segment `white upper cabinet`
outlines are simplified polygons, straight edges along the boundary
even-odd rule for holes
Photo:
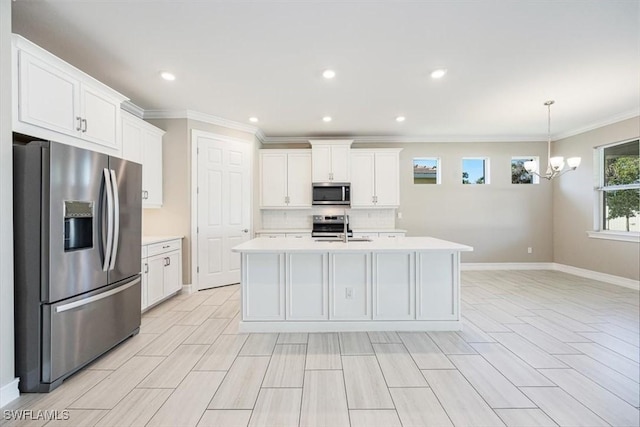
[[[352,140],[311,140],[312,150],[312,182],[350,182],[350,155]]]
[[[154,208],[161,207],[163,203],[163,153],[162,139],[164,131],[125,111],[122,111],[122,158],[139,163],[143,165],[142,190],[142,203],[144,208]]]
[[[13,34],[13,130],[40,138],[52,140],[113,155],[122,155],[121,149],[120,106],[127,98],[41,48],[20,36]]]
[[[355,149],[351,151],[351,207],[399,207],[399,153],[402,149],[377,149],[373,150]]]
[[[279,208],[283,207],[310,208],[312,203],[311,166],[311,150],[260,150],[260,204],[262,208]]]

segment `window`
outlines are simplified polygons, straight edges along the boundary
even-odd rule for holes
[[[596,215],[595,230],[634,235],[638,235],[640,228],[640,140],[636,139],[602,147],[596,148],[596,156],[599,166],[598,185],[596,189],[599,204]]]
[[[516,157],[512,157],[511,162],[511,172],[512,184],[539,184],[539,178],[537,175],[528,173],[524,167],[524,163],[528,161],[534,161],[539,165],[539,158],[535,156],[520,156]]]
[[[462,158],[462,184],[489,184],[489,176],[488,172],[489,166],[489,158]]]
[[[413,180],[414,184],[441,184],[440,158],[428,158],[413,158]]]

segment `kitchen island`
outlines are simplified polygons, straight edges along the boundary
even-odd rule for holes
[[[240,330],[244,332],[289,332],[455,330],[461,330],[459,294],[460,272],[460,252],[474,250],[470,246],[428,237],[406,237],[395,239],[378,238],[367,241],[318,241],[314,238],[288,239],[255,238],[232,249],[241,254],[241,280],[242,302]]]

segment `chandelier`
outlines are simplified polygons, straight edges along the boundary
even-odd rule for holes
[[[550,180],[562,175],[567,172],[572,171],[577,169],[581,161],[581,157],[571,157],[567,159],[566,164],[569,168],[565,169],[565,162],[564,157],[560,156],[551,157],[551,106],[556,101],[550,100],[544,103],[548,110],[548,144],[547,169],[545,174],[541,175],[539,172],[537,161],[533,160],[527,161],[524,163],[524,167],[527,172],[538,176],[545,179]]]

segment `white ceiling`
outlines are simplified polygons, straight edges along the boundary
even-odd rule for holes
[[[545,100],[556,99],[552,112],[552,131],[556,137],[638,114],[640,107],[640,2],[636,0],[564,1],[413,1],[391,0],[363,1],[298,0],[218,1],[99,1],[95,0],[57,1],[20,0],[13,3],[13,30],[123,93],[144,110],[192,110],[247,124],[250,116],[260,117],[257,126],[268,136],[393,136],[431,140],[506,140],[545,139],[547,124]],[[158,78],[160,70],[170,70],[178,76],[171,84]],[[449,71],[439,82],[429,77],[431,70],[442,67]],[[324,69],[333,68],[338,75],[330,82],[320,76]],[[393,120],[399,114],[407,117],[402,124]],[[320,120],[327,114],[334,118],[330,124]]]

